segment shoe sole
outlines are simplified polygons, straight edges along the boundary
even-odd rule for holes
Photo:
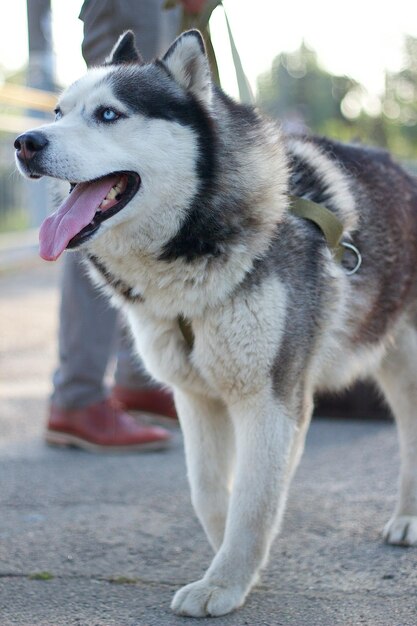
[[[160,426],[172,430],[178,430],[180,426],[178,418],[170,417],[148,411],[144,411],[139,409],[131,408],[127,407],[123,405],[123,410],[131,414],[137,418],[140,418],[141,423],[150,426]]]
[[[72,447],[82,449],[90,452],[109,453],[119,453],[160,451],[168,448],[171,443],[171,439],[164,440],[156,442],[151,442],[140,444],[121,446],[107,446],[93,443],[81,438],[69,434],[48,430],[45,434],[45,440],[47,444],[58,447]]]

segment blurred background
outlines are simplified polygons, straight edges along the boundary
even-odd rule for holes
[[[320,133],[344,140],[357,140],[386,147],[412,168],[417,157],[417,6],[414,0],[403,0],[382,4],[352,0],[348,3],[303,0],[287,5],[276,0],[239,1],[223,0],[244,68],[259,105],[270,115],[281,120],[288,130]],[[39,123],[39,118],[48,119],[54,106],[54,94],[77,78],[85,69],[81,54],[82,26],[78,16],[82,3],[78,0],[14,0],[7,8],[7,14],[0,24],[0,234],[22,232],[36,228],[48,210],[44,181],[28,187],[15,171],[12,145],[15,134]],[[234,97],[238,94],[234,69],[223,12],[220,7],[213,12],[210,27],[224,89]],[[20,91],[21,85],[48,92]]]

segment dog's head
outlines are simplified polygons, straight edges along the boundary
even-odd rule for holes
[[[47,176],[69,181],[72,191],[56,212],[45,221],[41,228],[41,257],[53,261],[67,248],[74,248],[94,241],[111,227],[122,226],[126,235],[133,230],[141,231],[150,243],[157,237],[162,244],[175,234],[187,208],[210,174],[210,159],[202,154],[210,143],[213,123],[210,107],[212,92],[209,67],[202,38],[198,31],[187,31],[175,41],[162,59],[145,65],[136,49],[133,34],[128,32],[121,36],[104,65],[92,69],[64,92],[57,105],[55,121],[20,135],[15,142],[17,165],[22,174],[33,179]]]

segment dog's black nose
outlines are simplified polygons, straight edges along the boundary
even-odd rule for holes
[[[46,147],[49,143],[45,135],[37,131],[31,131],[21,135],[15,140],[14,145],[16,149],[18,157],[26,162],[32,159],[36,154]]]

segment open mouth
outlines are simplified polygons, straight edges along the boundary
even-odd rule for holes
[[[122,210],[131,200],[140,188],[141,180],[139,175],[134,172],[115,172],[87,182],[72,184],[70,194],[57,211],[47,218],[41,226],[40,235],[40,255],[47,260],[56,260],[65,248],[75,248],[89,239],[100,227],[102,223]]]
[[[111,183],[110,189],[100,203],[91,221],[78,232],[75,236],[71,238],[66,247],[71,248],[76,247],[85,241],[95,233],[103,222],[116,214],[127,205],[139,189],[140,183],[140,178],[138,174],[131,172],[119,172],[114,174],[108,175],[95,180],[90,183],[79,183],[75,185],[72,184],[71,194],[76,193],[80,186],[93,185],[97,185],[103,183],[105,189]]]

